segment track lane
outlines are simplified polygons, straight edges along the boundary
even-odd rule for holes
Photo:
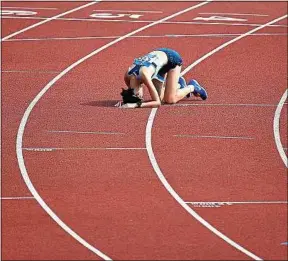
[[[107,43],[110,39],[102,39],[95,41],[77,42],[70,43],[68,47],[66,42],[57,42],[57,45],[52,46],[50,42],[16,42],[2,42],[2,58],[3,62],[2,71],[31,71],[30,75],[34,73],[35,80],[37,80],[37,71],[55,72],[54,75],[50,75],[50,78],[66,68],[68,64],[72,63],[76,60],[79,59],[88,53],[91,49],[99,47]],[[26,51],[32,49],[33,49],[33,53]],[[15,62],[16,57],[18,62],[16,64]],[[13,48],[13,52],[9,51]]]
[[[73,9],[69,9],[69,10],[62,13],[60,13],[52,17],[48,17],[47,19],[43,20],[17,31],[5,36],[1,39],[1,42],[23,33],[28,31],[32,29],[40,26],[44,24],[54,20],[58,18],[62,17],[67,14],[72,13],[76,11],[87,7],[95,4],[101,1],[102,0],[93,0],[95,1],[82,5],[81,5]]]
[[[26,11],[37,12],[36,17],[40,14],[42,15],[46,14],[46,18],[48,18],[52,15],[62,11],[63,12],[70,10],[71,8],[78,7],[80,3],[71,2],[67,5],[60,2],[34,2],[30,4],[26,2],[14,2],[2,1],[2,11]],[[2,17],[1,21],[2,25],[1,36],[4,37],[9,35],[17,31],[21,30],[40,21],[36,19],[31,19],[34,15],[26,16],[30,19],[5,19],[8,15],[2,13]],[[20,15],[12,14],[10,16],[14,17],[21,16]],[[45,8],[50,8],[48,9]]]
[[[219,208],[194,208],[197,212],[205,217],[216,227],[223,231],[229,231],[229,235],[239,239],[244,245],[246,241],[249,245],[253,245],[254,252],[259,252],[267,260],[287,260],[287,246],[281,244],[287,240],[287,204],[272,204],[268,206],[268,204],[252,205],[239,205],[227,206]],[[243,238],[239,238],[239,234],[243,235]]]
[[[52,220],[47,215],[44,211],[39,211],[38,203],[34,200],[1,200],[1,220],[2,224],[1,234],[2,238],[1,243],[1,258],[8,260],[12,258],[15,260],[95,260],[101,260],[90,251],[83,247],[70,237],[61,229],[59,227],[51,229],[54,225]]]
[[[263,24],[269,20],[273,20],[273,16],[274,17],[278,15],[278,10],[283,10],[283,14],[287,8],[287,2],[264,2],[266,3],[253,1],[247,3],[240,1],[230,1],[218,2],[216,1],[211,3],[211,5],[203,7],[200,11],[200,9],[187,13],[180,17],[176,17],[170,21],[199,21],[208,22],[204,20],[193,20],[198,17],[208,18],[214,16],[223,17],[223,20],[226,16],[228,20],[224,20],[218,22],[235,23],[240,23]],[[237,21],[237,19],[242,19],[247,21]],[[210,22],[217,22],[217,20],[210,20]]]

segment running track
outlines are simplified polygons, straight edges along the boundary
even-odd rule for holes
[[[249,260],[254,259],[287,260],[287,82],[287,2],[146,2],[2,2],[2,219],[2,260],[101,260],[106,259],[141,260]],[[123,110],[112,107],[118,101],[124,71],[135,57],[158,46],[165,46],[179,50],[185,61],[183,73],[187,79],[196,78],[209,90],[209,99],[204,102],[195,99],[187,99],[174,106],[164,106],[158,109]],[[105,18],[91,17],[90,14],[109,12],[113,14],[120,17]],[[213,16],[225,16],[231,20],[207,20],[202,19]],[[138,18],[131,18],[131,14],[138,14]],[[30,11],[22,14],[14,11]]]

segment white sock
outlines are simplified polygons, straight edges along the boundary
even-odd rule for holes
[[[190,88],[190,92],[193,92],[195,89],[193,85],[187,85],[189,86],[186,86]]]

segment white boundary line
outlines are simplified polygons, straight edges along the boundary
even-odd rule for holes
[[[262,260],[262,259],[244,248],[235,242],[219,231],[204,219],[188,206],[167,181],[160,168],[155,157],[152,146],[152,129],[157,110],[157,108],[153,108],[148,119],[146,130],[146,142],[147,152],[151,163],[158,177],[164,186],[167,190],[178,203],[190,214],[202,224],[210,230],[229,244],[242,252],[248,256],[256,260]],[[278,18],[265,24],[251,30],[238,37],[235,38],[221,45],[205,55],[193,63],[182,72],[182,76],[205,59],[229,45],[269,25],[277,22],[283,19],[287,18],[288,14]]]
[[[42,74],[51,74],[60,73],[57,71],[33,71],[17,70],[5,70],[0,72],[5,73],[26,73],[30,74],[28,73],[32,74],[36,73],[39,74],[37,73]],[[8,39],[7,41],[9,41]]]
[[[75,134],[87,134],[104,135],[125,135],[125,133],[115,132],[111,132],[105,131],[107,132],[93,131],[80,131],[64,130],[48,130],[45,132],[54,133],[61,133],[68,134],[66,133]]]
[[[99,9],[97,10],[98,9],[92,11],[101,12],[120,12],[135,13],[158,13],[156,14],[161,13],[163,13],[163,11],[153,11],[145,10],[147,11],[141,10],[122,10],[106,9],[107,10],[103,9]]]
[[[102,0],[94,0],[94,1],[84,5],[78,7],[65,12],[49,18],[44,18],[46,19],[42,21],[27,27],[23,29],[13,33],[1,39],[1,41],[4,41],[22,33],[36,27],[61,17],[63,16],[71,13],[82,9],[95,4],[101,1]],[[3,18],[2,16],[1,18]]]
[[[121,37],[122,36],[81,36],[79,37],[61,37],[39,38],[22,38],[10,39],[6,40],[6,42],[37,41],[42,41],[63,40],[82,40],[103,39],[113,39]],[[168,37],[172,38],[191,37],[212,37],[216,38],[233,37],[241,35],[242,34],[223,34],[219,33],[217,34],[194,34],[189,35],[185,34],[181,35],[182,34],[176,34],[154,35],[145,35],[131,36],[131,38],[163,38]],[[288,34],[286,33],[263,33],[261,34],[252,34],[248,36],[287,36]]]
[[[223,44],[216,48],[210,52],[203,56],[195,62],[193,63],[185,69],[182,73],[184,74],[190,70],[198,64],[210,56],[236,41],[237,41],[265,27],[274,23],[282,20],[288,17],[288,15],[284,15],[284,16],[278,18],[273,20],[273,21],[267,23],[253,29]]]
[[[259,14],[243,13],[226,13],[214,12],[216,13],[212,12],[204,12],[202,13],[198,13],[201,14],[206,14],[221,15],[225,15],[240,16],[261,16],[259,17],[264,16],[268,16],[270,15],[263,14]]]
[[[38,193],[30,179],[28,173],[26,169],[23,155],[22,150],[22,146],[24,130],[29,116],[33,108],[41,97],[49,88],[45,90],[40,92],[29,105],[24,114],[19,127],[16,140],[16,150],[19,168],[20,168],[21,174],[29,190],[39,204],[54,221],[65,231],[75,239],[81,244],[90,250],[101,258],[105,260],[113,260],[106,255],[96,248],[91,245],[82,238],[62,221],[53,211],[46,203]],[[37,26],[46,23],[59,17],[87,7],[97,3],[102,0],[97,0],[73,9],[64,13],[58,15],[41,22],[37,23],[33,25],[11,34],[3,38],[2,41],[3,41]]]
[[[278,105],[276,104],[216,104],[218,103],[213,104],[209,104],[203,103],[205,104],[196,103],[192,104],[188,103],[189,104],[180,103],[178,104],[171,105],[173,106],[180,107],[185,106],[183,107],[190,106],[230,106],[228,107],[233,106],[238,107],[236,106],[247,107],[275,107]]]
[[[100,147],[84,148],[86,147],[80,148],[75,147],[59,148],[61,147],[55,148],[57,147],[49,148],[37,147],[31,148],[25,147],[27,148],[22,148],[23,150],[37,152],[48,152],[62,150],[146,150],[146,148],[137,148],[113,147]]]
[[[35,10],[33,9],[38,10],[57,10],[60,8],[43,8],[27,7],[9,7],[3,6],[0,8],[5,9],[20,9]]]
[[[32,199],[36,199],[33,197],[1,197],[1,200],[23,200]]]
[[[219,201],[211,202],[188,202],[190,201],[184,203],[191,204],[225,204],[229,205],[236,204],[288,204],[288,201],[250,201],[234,202]]]
[[[276,109],[274,116],[273,127],[274,137],[277,149],[280,155],[280,156],[284,163],[287,169],[287,157],[280,139],[280,127],[279,129],[280,121],[281,111],[285,102],[287,98],[287,88],[286,90],[282,96]]]
[[[186,138],[184,137],[191,138],[189,137],[194,138],[208,138],[225,139],[234,139],[251,140],[255,139],[251,137],[237,136],[219,136],[197,135],[181,134],[172,135],[175,137]]]
[[[163,24],[174,24],[181,25],[185,24],[190,25],[217,25],[238,26],[244,26],[257,27],[263,25],[261,24],[235,23],[215,22],[206,22],[208,23],[202,22],[181,21],[166,21],[168,22],[163,22]],[[117,22],[138,23],[151,23],[156,21],[150,20],[132,20],[116,19],[110,20],[112,19],[105,19],[81,18],[60,18],[55,20],[60,21],[72,21],[103,22],[114,22],[119,23]],[[0,17],[0,18],[5,19],[32,19],[39,20],[46,19],[48,18],[42,17],[22,17],[4,16]],[[286,25],[270,25],[269,27],[273,28],[274,27],[280,27],[287,28],[288,26]],[[213,0],[208,0],[211,1]]]
[[[60,73],[49,82],[35,97],[31,102],[25,111],[20,123],[17,134],[16,143],[16,151],[18,162],[19,167],[23,178],[27,186],[31,193],[35,198],[41,206],[54,221],[64,230],[80,243],[96,254],[100,257],[106,260],[111,260],[110,258],[97,249],[92,246],[76,233],[61,220],[46,203],[39,194],[35,188],[28,174],[25,164],[22,147],[23,143],[23,138],[26,125],[28,121],[30,115],[32,111],[35,106],[48,90],[60,79],[74,68],[89,58],[95,55],[113,45],[131,36],[148,28],[161,23],[167,20],[202,6],[207,4],[211,2],[211,0],[206,1],[198,4],[191,7],[178,12],[159,20],[133,31],[95,50],[77,61],[69,66]]]

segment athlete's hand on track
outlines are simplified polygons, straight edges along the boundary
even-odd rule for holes
[[[128,103],[124,104],[120,101],[114,105],[115,107],[122,108],[127,109],[125,108],[132,109],[130,108],[135,108],[137,107],[137,103]]]

